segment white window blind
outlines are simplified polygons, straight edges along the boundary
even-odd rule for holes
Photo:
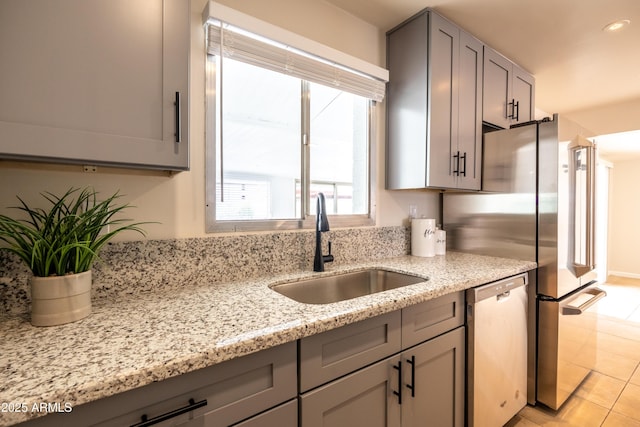
[[[385,81],[379,78],[307,52],[292,46],[255,34],[214,18],[207,21],[207,50],[209,54],[230,58],[275,71],[291,75],[301,79],[332,87],[377,101],[383,100],[385,95]]]

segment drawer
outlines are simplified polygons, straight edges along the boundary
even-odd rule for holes
[[[226,426],[248,418],[297,396],[296,342],[286,344],[158,382],[73,408],[73,412],[66,414],[51,414],[27,423],[28,427],[63,425],[71,427],[93,425],[102,427],[129,426],[140,423],[143,415],[150,419],[184,408],[194,408],[155,425],[160,426],[177,426],[207,415],[208,426]],[[206,404],[196,405],[206,400]]]
[[[401,334],[400,329],[401,315],[400,310],[345,326],[340,328],[305,338],[300,341],[300,387],[303,392],[346,374],[400,351],[401,345]]]
[[[455,292],[412,306],[402,309],[402,349],[405,349],[430,339],[464,324],[464,311],[465,305],[464,292]]]
[[[234,427],[262,427],[266,426],[289,427],[298,427],[298,399],[294,399],[277,407],[253,417],[240,423],[234,425]],[[203,424],[194,424],[194,427],[202,427]],[[183,427],[189,427],[188,425]]]

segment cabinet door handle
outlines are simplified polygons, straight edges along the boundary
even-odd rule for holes
[[[181,141],[181,122],[180,99],[180,92],[176,91],[175,94],[174,111],[175,109],[175,142],[180,143]]]
[[[460,157],[463,161],[463,168],[462,173],[461,171],[462,176],[466,177],[466,152],[464,152],[464,154]]]
[[[506,118],[510,119],[514,119],[515,117],[515,99],[511,99],[513,100],[507,104],[507,105],[511,107],[511,114],[508,113],[508,107],[507,110]]]
[[[150,419],[149,420],[146,414],[141,416],[141,422],[133,425],[130,427],[145,427],[150,426],[191,411],[196,409],[207,405],[207,399],[197,402],[192,398],[187,406],[182,407]]]
[[[515,110],[515,120],[518,121],[519,121],[519,101],[517,101],[514,106]]]
[[[402,405],[402,362],[400,361],[399,360],[398,365],[393,365],[394,369],[398,370],[398,390],[393,392],[394,395],[398,396],[398,404]]]
[[[459,164],[460,157],[460,153],[458,150],[454,156],[453,154],[453,158],[455,159],[454,165],[455,163],[455,169],[451,172],[455,175],[458,176],[460,175]]]
[[[406,360],[411,366],[411,384],[408,384],[405,386],[411,390],[411,397],[415,397],[415,355],[412,355],[411,358]]]

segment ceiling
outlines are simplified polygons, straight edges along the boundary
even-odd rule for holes
[[[562,114],[640,99],[640,0],[325,0],[386,32],[425,7],[431,7],[535,76],[536,80],[536,107],[547,114],[558,113]],[[633,156],[640,156],[640,140],[637,133],[631,139],[627,133],[626,139],[616,142],[616,137],[609,136],[599,143],[601,154],[612,149],[610,155],[617,159],[629,157],[625,152],[634,151]],[[619,32],[614,33],[602,31],[608,23],[626,18],[632,22]]]

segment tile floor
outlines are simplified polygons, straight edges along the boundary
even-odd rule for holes
[[[598,303],[596,310],[598,314],[598,349],[596,367],[576,391],[557,412],[545,408],[528,406],[506,424],[507,427],[564,426],[589,427],[640,427],[640,279],[633,279],[610,276],[606,283],[600,286],[607,291],[607,297]]]

